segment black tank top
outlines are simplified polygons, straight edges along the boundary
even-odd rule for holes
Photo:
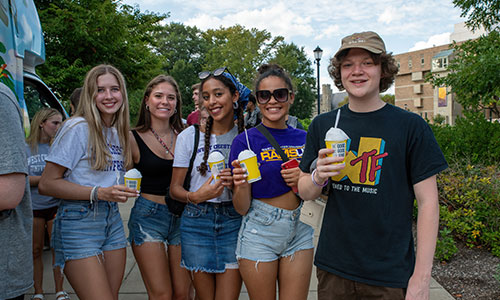
[[[131,130],[138,145],[140,156],[140,160],[136,165],[134,162],[134,167],[140,171],[142,175],[141,188],[141,192],[156,195],[166,195],[167,189],[170,185],[172,172],[173,160],[162,159],[152,152],[135,130]]]

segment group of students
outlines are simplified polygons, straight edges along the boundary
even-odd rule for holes
[[[117,204],[137,196],[128,224],[130,243],[150,299],[238,299],[243,280],[251,299],[275,299],[277,291],[280,299],[307,299],[313,263],[313,228],[299,220],[303,200],[317,199],[325,185],[330,184],[326,209],[315,260],[318,279],[318,299],[428,299],[430,274],[437,232],[438,212],[435,175],[446,167],[446,163],[428,126],[420,117],[383,102],[378,95],[391,85],[397,72],[396,63],[378,35],[372,32],[362,32],[343,38],[341,47],[332,59],[329,70],[338,88],[348,90],[349,104],[315,118],[306,132],[287,125],[288,112],[295,99],[292,81],[284,69],[274,64],[262,65],[257,71],[253,95],[226,67],[199,73],[200,112],[209,115],[203,125],[184,128],[181,117],[182,103],[178,85],[171,76],[160,75],[151,80],[144,91],[136,127],[130,131],[128,103],[124,77],[111,65],[100,65],[87,72],[76,114],[64,122],[60,130],[43,130],[48,136],[38,140],[38,153],[46,153],[45,144],[58,132],[45,159],[45,171],[29,182],[37,185],[40,194],[61,200],[54,220],[51,239],[55,254],[55,272],[63,272],[80,299],[117,299],[124,274],[126,238]],[[332,149],[326,149],[324,138],[327,130],[334,125],[337,112],[342,114],[338,124],[350,137],[345,159],[331,157]],[[238,160],[238,154],[247,148],[257,154],[261,180],[248,184],[246,170]],[[255,128],[245,129],[243,113],[249,97],[255,97],[263,123]],[[123,173],[133,167],[142,173],[141,192],[123,185]],[[215,179],[206,160],[214,150],[223,154],[226,166]],[[413,200],[416,196],[418,204],[418,241],[416,258],[411,230]],[[298,167],[282,169],[283,160],[269,139],[274,139],[288,158],[301,160]],[[32,122],[35,126],[62,121],[58,114]],[[174,211],[168,203],[186,204],[181,213]]]

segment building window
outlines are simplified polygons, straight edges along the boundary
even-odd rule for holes
[[[411,71],[412,67],[412,59],[410,56],[408,59],[408,67]]]
[[[423,67],[425,63],[424,54],[421,54],[421,66]]]
[[[441,58],[436,58],[432,60],[432,69],[446,69],[448,66],[448,58],[446,57],[439,57]]]
[[[396,63],[399,71],[400,67],[400,60],[398,59],[397,58]]]

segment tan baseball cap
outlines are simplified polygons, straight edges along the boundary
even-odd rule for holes
[[[336,52],[335,57],[340,54],[344,50],[354,48],[361,48],[371,52],[375,54],[379,54],[383,52],[386,52],[385,45],[383,41],[380,36],[376,33],[371,31],[356,33],[343,38],[342,40],[340,49]]]

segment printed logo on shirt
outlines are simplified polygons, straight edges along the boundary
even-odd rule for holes
[[[123,155],[123,148],[119,145],[108,144],[108,148],[112,157],[111,161],[110,159],[110,164],[102,171],[121,171],[125,172],[126,171],[124,166]]]
[[[385,142],[382,138],[361,137],[360,140],[358,151],[350,150],[347,153],[345,163],[345,167],[340,174],[332,178],[335,181],[339,182],[348,179],[354,184],[360,184],[374,186],[378,184],[382,170],[383,159],[389,155],[385,150]],[[348,144],[347,148],[349,149],[350,141],[349,139],[347,143]],[[335,189],[335,184],[333,186]]]
[[[283,160],[281,158],[274,148],[275,147],[270,147],[268,148],[262,149],[260,153],[261,161],[279,161]],[[282,148],[286,155],[287,155],[289,159],[293,159],[294,158],[299,159],[302,157],[304,149],[304,145],[300,145],[302,146],[283,146]]]

